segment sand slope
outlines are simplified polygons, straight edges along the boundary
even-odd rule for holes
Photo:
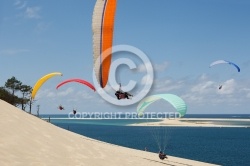
[[[157,154],[153,153],[136,150],[118,146],[99,141],[82,136],[60,128],[25,112],[1,100],[0,101],[0,124],[1,128],[0,137],[0,166],[7,166],[14,165],[37,166],[41,165],[44,166],[48,165],[59,166],[126,166],[132,165],[136,166],[173,165],[183,166],[188,165],[194,165],[201,166],[210,165],[210,164],[169,156],[169,159],[162,161],[158,159]]]

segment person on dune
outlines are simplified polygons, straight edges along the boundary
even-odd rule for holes
[[[161,151],[159,153],[159,157],[162,161],[163,160],[166,158],[166,159],[169,158],[165,155],[167,154],[165,154]]]

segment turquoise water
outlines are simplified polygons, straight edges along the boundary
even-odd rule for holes
[[[110,125],[123,126],[136,123],[151,122],[157,122],[162,120],[156,120],[150,119],[152,120],[138,119],[118,119],[120,120],[114,119],[99,119],[95,120],[89,119],[55,119],[51,118],[50,121],[51,123],[58,124],[65,123],[63,124],[68,124],[70,126],[72,124],[77,124],[82,125],[86,124],[97,125]]]
[[[65,114],[66,115],[42,115],[41,118],[52,121],[50,122],[53,123],[59,123],[64,122],[62,123],[77,124],[83,124],[104,125],[119,125],[117,126],[125,125],[154,122],[159,122],[162,120],[158,119],[143,119],[137,118],[125,119],[124,120],[125,116],[124,114],[117,116],[117,119],[112,119],[106,118],[100,119],[102,118],[92,119],[88,117],[84,119],[80,117],[70,117],[69,119],[69,116]],[[244,114],[224,115],[219,115],[221,114],[216,115],[210,114],[212,115],[206,115],[188,114],[190,115],[185,115],[184,118],[195,118],[198,120],[183,120],[181,121],[194,122],[200,123],[198,122],[209,123],[214,123],[212,124],[231,126],[231,125],[236,126],[241,126],[250,127],[250,115],[248,114]],[[208,118],[213,120],[205,120],[199,121],[199,118]],[[227,119],[226,121],[221,120],[219,119],[224,119],[222,118]]]
[[[154,127],[124,126],[128,124],[144,122],[146,121],[142,119],[138,119],[108,120],[110,119],[102,120],[74,120],[52,119],[55,118],[65,118],[65,115],[49,115],[53,124],[76,133],[106,142],[136,149],[144,150],[146,146],[149,151],[157,153],[159,150],[155,136],[156,136],[166,141],[166,147],[165,152],[169,155],[206,162],[223,165],[231,165],[244,166],[250,163],[250,128],[234,128],[228,127],[224,128],[212,127]],[[250,115],[187,115],[191,118],[212,118],[249,119]],[[233,125],[243,125],[238,122],[238,123]],[[45,119],[48,115],[44,115]],[[248,123],[244,125],[249,125]],[[232,123],[233,121],[228,122]]]

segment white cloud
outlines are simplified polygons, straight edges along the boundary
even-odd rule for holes
[[[203,81],[208,80],[208,76],[207,75],[203,73],[199,78],[200,81]]]
[[[92,99],[95,97],[90,94],[84,91],[79,91],[81,92],[77,92],[76,95],[79,96],[84,99]]]
[[[237,95],[238,96],[243,94],[237,93],[235,92],[235,88],[236,84],[235,80],[230,80],[226,81],[223,85],[223,87],[220,91],[218,88],[218,84],[215,82],[211,80],[204,74],[198,78],[194,80],[187,79],[179,80],[175,80],[170,78],[163,80],[156,80],[155,82],[153,91],[159,93],[170,93],[175,94],[181,97],[185,101],[186,101],[189,106],[193,106],[194,107],[198,105],[203,107],[203,106],[207,108],[210,105],[217,106],[222,104],[223,103],[227,103],[231,105],[235,105],[241,102],[243,102],[238,99]]]
[[[190,93],[187,93],[189,94],[182,95],[181,98],[185,101],[189,101],[187,102],[194,103],[195,102],[197,104],[203,103],[204,101],[204,100],[203,96],[198,95],[193,93],[194,94]]]
[[[70,87],[65,90],[58,92],[57,94],[60,98],[60,96],[63,97],[73,93],[74,91],[75,90],[71,87]]]
[[[20,0],[16,0],[14,3],[15,6],[19,5],[21,2]]]
[[[21,11],[21,13],[16,16],[30,19],[40,19],[41,17],[40,13],[41,9],[40,7],[36,6],[31,7],[27,5],[27,1],[16,0],[14,4],[14,5],[16,8],[17,9]]]
[[[35,99],[37,100],[44,97],[48,97],[48,93],[50,98],[51,97],[54,95],[51,93],[50,94],[51,90],[47,89],[39,89],[39,90],[36,94]]]
[[[143,77],[141,81],[142,86],[143,85],[147,85],[153,82],[153,78],[150,77],[150,75],[147,75],[143,76]]]
[[[212,81],[206,81],[208,82],[204,82],[198,83],[199,84],[193,86],[190,91],[193,93],[206,94],[211,93],[209,92],[214,91],[215,87],[215,83]]]
[[[8,49],[0,51],[0,55],[8,55],[6,56],[11,55],[16,55],[28,52],[30,52],[30,50],[26,49]]]
[[[250,88],[247,88],[249,84],[249,80],[245,80],[237,81],[235,79],[231,79],[226,81],[222,84],[224,86],[220,90],[218,82],[211,80],[206,74],[202,74],[200,77],[193,79],[188,79],[176,80],[171,78],[158,80],[154,80],[154,87],[150,93],[152,94],[161,93],[170,93],[175,94],[181,97],[188,105],[188,107],[195,108],[199,107],[200,108],[204,107],[207,111],[210,108],[218,107],[222,107],[223,105],[235,107],[238,107],[244,103],[248,103],[250,96]]]
[[[151,63],[145,63],[147,64],[142,64],[137,67],[137,71],[142,73],[143,72],[147,72],[147,69],[150,69],[152,65]]]
[[[56,97],[56,94],[54,92],[48,91],[47,96],[48,98],[52,98]]]
[[[142,64],[138,66],[137,71],[140,72],[146,72],[148,67],[148,70],[152,65],[154,72],[162,72],[166,70],[166,69],[169,65],[170,64],[166,61],[165,61],[161,64],[153,64],[153,65],[150,63]]]
[[[167,80],[156,80],[155,83],[155,91],[158,92],[169,92],[169,91],[181,89],[184,85],[183,83],[185,82],[181,81],[176,81],[169,79],[165,79]]]
[[[22,9],[26,7],[27,2],[26,1],[16,0],[14,4],[14,6],[18,9]]]
[[[157,72],[162,72],[166,70],[166,69],[169,65],[170,64],[166,61],[161,64],[156,64],[152,65],[154,66],[154,71]]]
[[[32,19],[38,19],[42,17],[39,15],[40,9],[40,7],[27,7],[25,13],[25,17]]]
[[[46,98],[58,98],[58,99],[62,97],[68,96],[75,93],[73,92],[75,91],[72,87],[71,87],[67,88],[68,89],[57,91],[59,90],[55,91],[54,91],[50,89],[40,89],[36,96],[37,99],[45,97]]]
[[[144,64],[142,64],[138,66],[137,71],[140,72],[145,72],[146,70],[146,68]]]
[[[243,93],[245,93],[247,98],[250,98],[250,88],[242,88],[241,91]]]
[[[35,31],[39,33],[40,32],[47,30],[49,28],[49,24],[43,22],[39,22],[41,23],[38,23],[35,29]]]

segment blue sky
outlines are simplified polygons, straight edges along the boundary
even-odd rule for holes
[[[131,45],[143,51],[150,59],[154,67],[154,84],[149,94],[164,93],[173,93],[183,98],[188,106],[188,113],[250,113],[250,35],[249,31],[250,27],[250,2],[246,0],[142,0],[134,1],[118,0],[115,20],[114,45],[123,44]],[[76,107],[80,112],[85,111],[135,111],[137,104],[125,107],[115,106],[106,102],[100,96],[89,89],[78,84],[70,84],[58,90],[54,89],[58,83],[69,78],[82,78],[92,83],[93,56],[92,41],[92,16],[95,0],[57,0],[0,0],[0,48],[1,66],[0,82],[2,87],[6,80],[14,76],[25,84],[33,86],[39,78],[48,73],[58,71],[63,73],[63,77],[55,77],[44,84],[37,94],[33,109],[35,113],[36,105],[40,105],[42,113],[67,113]],[[226,65],[216,66],[212,68],[208,67],[210,63],[219,59],[225,59],[234,62],[240,66],[242,72],[238,73],[232,66]],[[141,77],[134,77],[135,73],[125,71],[119,76],[124,83],[129,75],[141,83]],[[165,107],[168,108],[168,103],[157,102],[149,109],[162,111]],[[64,105],[66,109],[64,112],[59,112],[56,107],[60,104]],[[219,84],[223,84],[222,90],[218,90]]]

